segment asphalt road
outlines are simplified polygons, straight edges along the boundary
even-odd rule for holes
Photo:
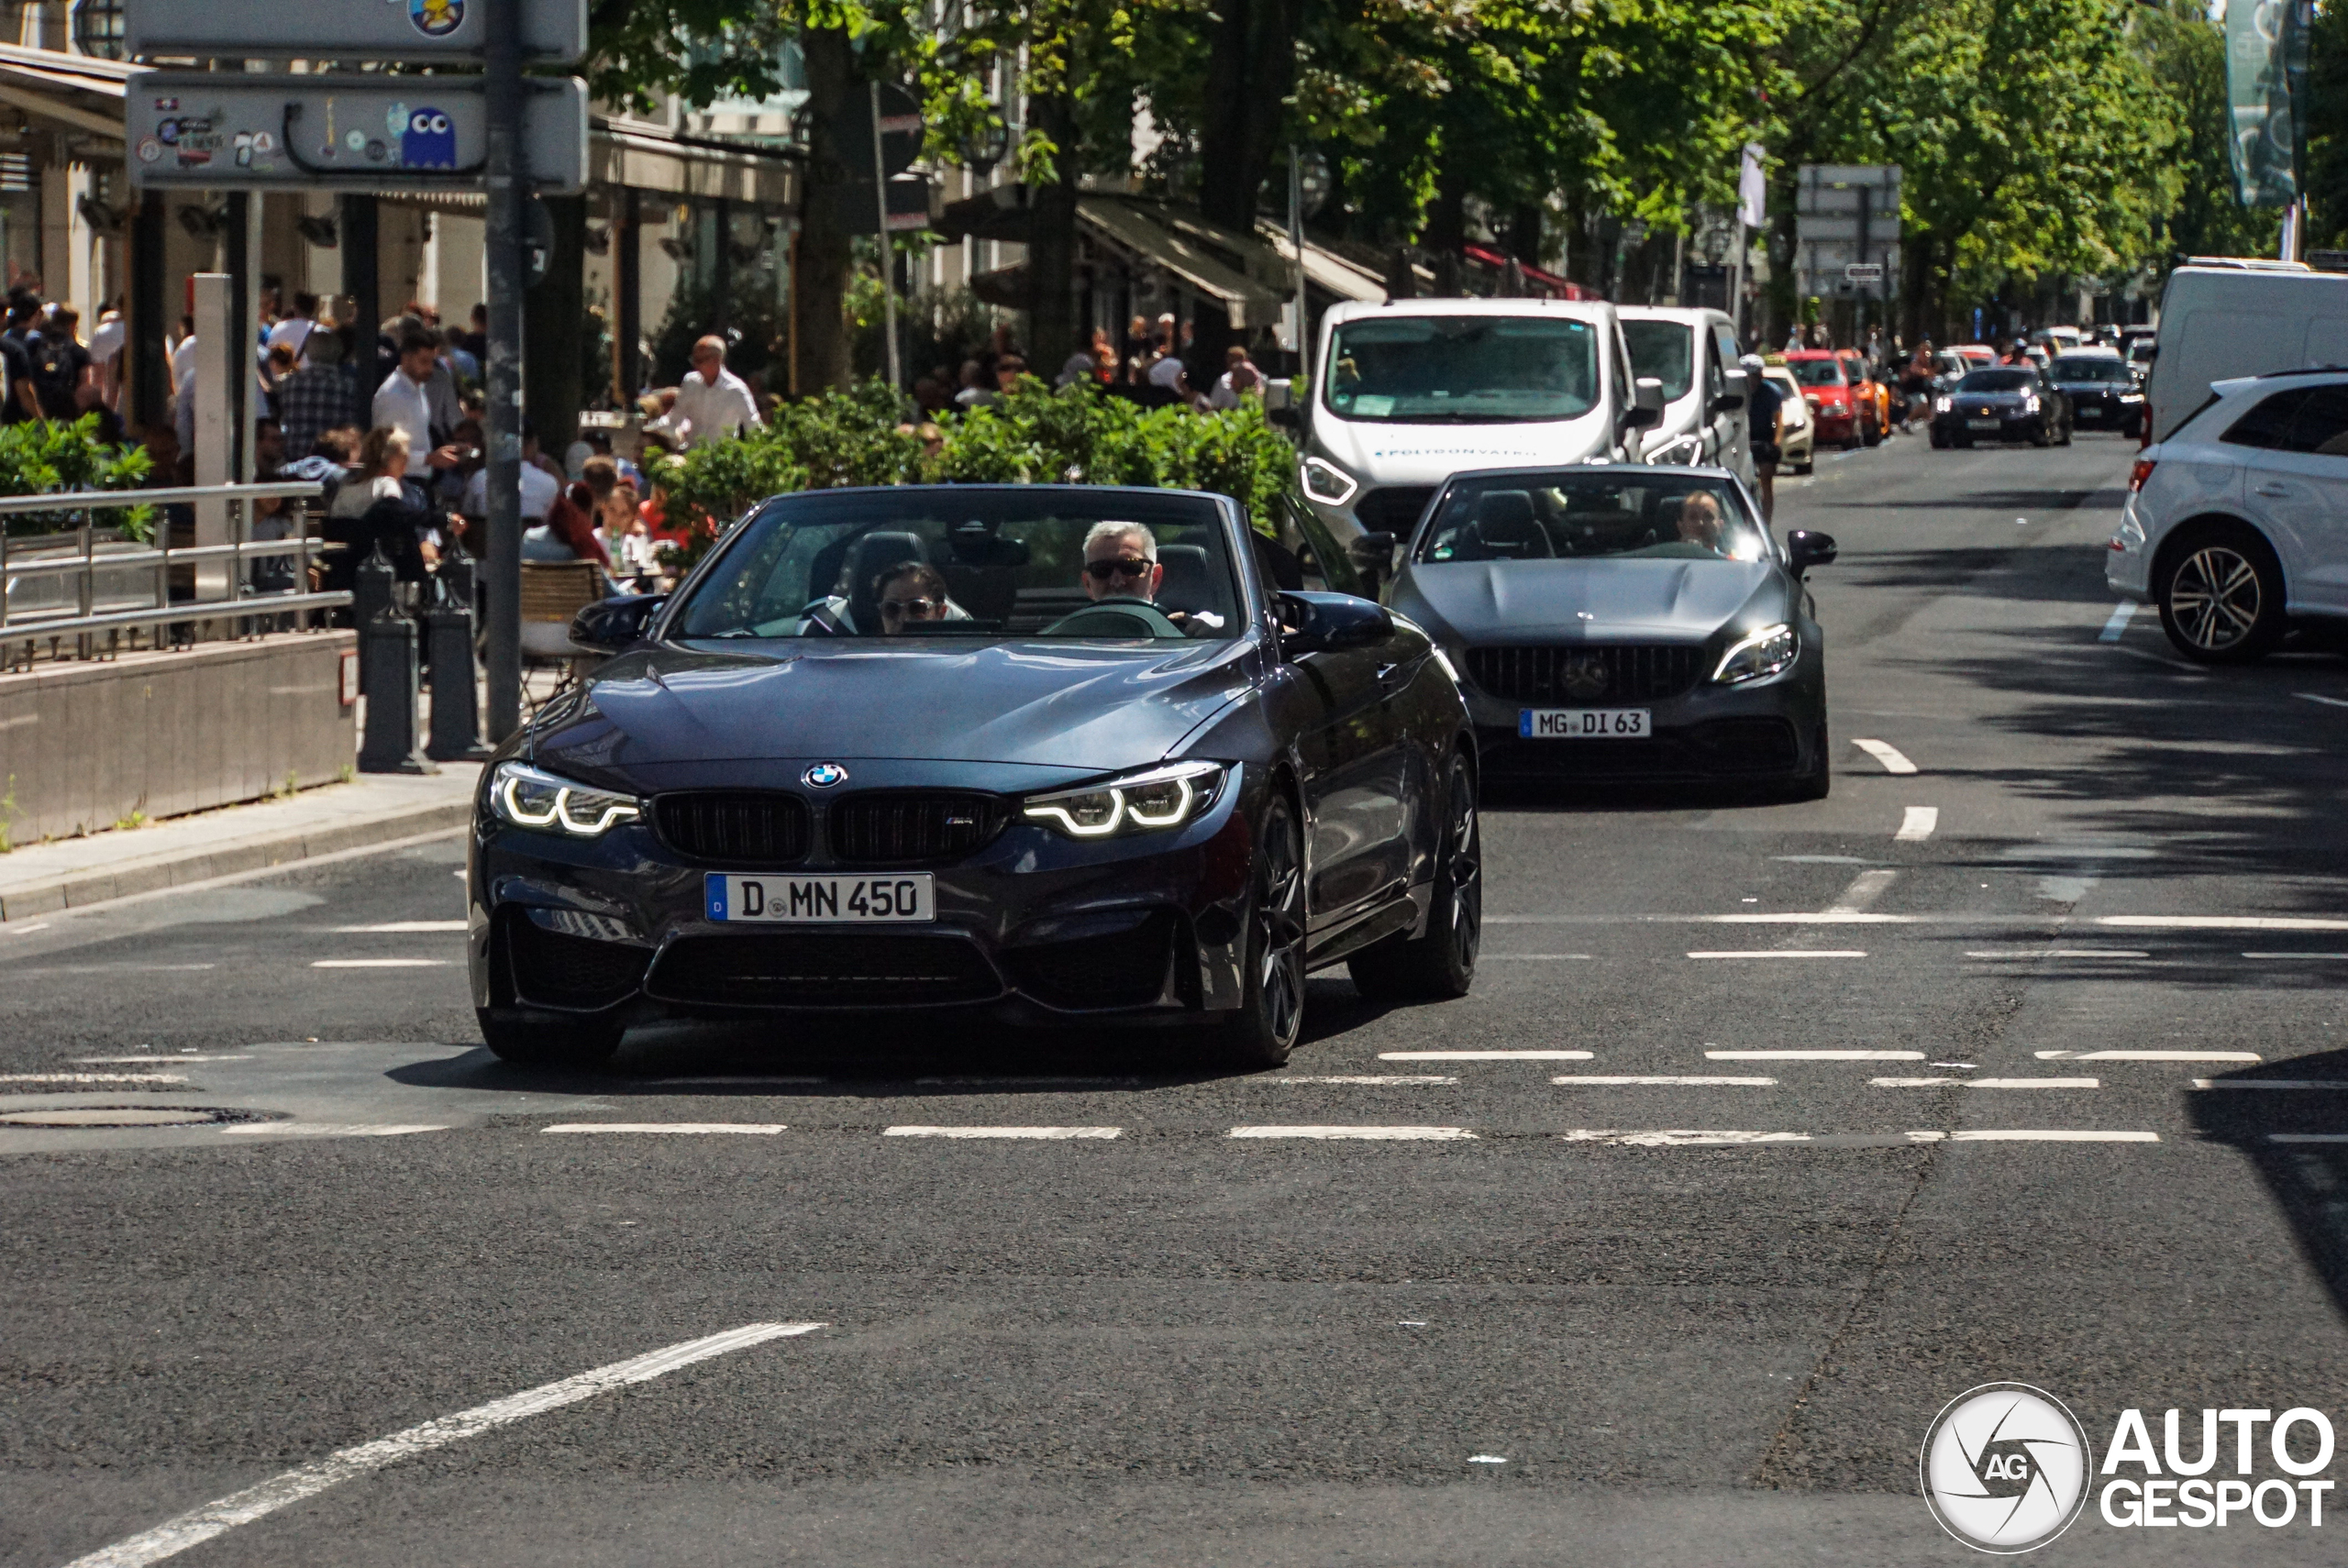
[[[1936,1410],[1977,1384],[2018,1379],[2066,1400],[2102,1455],[2120,1412],[2204,1408],[2342,1408],[2348,1144],[2276,1140],[2348,1129],[2339,986],[2348,968],[2339,756],[2348,734],[2348,662],[2318,653],[2211,674],[2176,660],[2148,611],[2113,632],[2100,559],[2132,449],[2089,436],[2068,449],[1934,452],[1907,438],[1785,483],[1778,522],[1836,534],[1843,559],[1816,574],[1838,754],[1828,801],[1775,805],[1623,788],[1592,798],[1511,800],[1487,815],[1490,927],[1475,994],[1446,1006],[1380,1010],[1337,973],[1313,980],[1307,1041],[1284,1072],[1213,1077],[1090,1038],[1045,1055],[1016,1041],[852,1028],[820,1039],[637,1032],[608,1077],[507,1069],[478,1047],[460,970],[456,840],[100,909],[0,936],[0,1108],[205,1108],[247,1119],[129,1129],[0,1128],[0,1562],[152,1562],[156,1526],[251,1487],[259,1498],[169,1539],[181,1563],[1922,1563],[1971,1561],[1917,1497],[1917,1447]],[[2118,1529],[2088,1509],[2043,1562],[2331,1563],[2334,1525]],[[569,1381],[663,1348],[758,1324],[791,1327],[682,1364]],[[899,1129],[1088,1129],[1090,1137],[965,1139]],[[317,1468],[326,1456],[485,1406],[487,1413]],[[1233,1136],[1261,1128],[1416,1131],[1413,1138]],[[620,1122],[733,1132],[561,1132]]]

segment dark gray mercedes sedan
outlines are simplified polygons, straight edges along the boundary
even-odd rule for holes
[[[1422,516],[1390,597],[1392,609],[1424,629],[1454,664],[1477,731],[1485,777],[1568,780],[1623,776],[1768,784],[1800,800],[1823,797],[1830,786],[1823,641],[1802,574],[1835,558],[1832,537],[1799,529],[1778,542],[1735,477],[1720,469],[1579,464],[1552,469],[1472,471],[1452,477]]]

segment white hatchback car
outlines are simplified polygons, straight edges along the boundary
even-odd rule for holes
[[[2274,649],[2292,624],[2348,616],[2348,370],[2280,372],[2214,382],[2209,402],[2135,461],[2120,525],[2109,544],[2106,580],[2118,594],[2156,604],[2168,636],[2187,657],[2208,664],[2249,662]]]

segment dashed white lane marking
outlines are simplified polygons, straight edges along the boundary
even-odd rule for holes
[[[1505,1060],[1578,1061],[1593,1059],[1594,1053],[1581,1050],[1463,1050],[1459,1051],[1401,1051],[1379,1053],[1379,1059],[1385,1061],[1491,1061]]]
[[[1773,1077],[1709,1077],[1703,1076],[1628,1076],[1560,1075],[1551,1077],[1550,1083],[1560,1086],[1625,1087],[1641,1086],[1698,1087],[1706,1086],[1729,1087],[1774,1087],[1778,1081]]]
[[[423,920],[393,922],[371,924],[348,925],[332,928],[337,933],[465,933],[469,928],[469,922],[462,919],[449,920]]]
[[[1805,1143],[1812,1137],[1805,1132],[1690,1130],[1628,1131],[1619,1130],[1572,1130],[1559,1134],[1562,1140],[1635,1147],[1691,1146]]]
[[[450,1131],[445,1124],[368,1124],[290,1122],[229,1125],[221,1130],[227,1135],[294,1137],[329,1137],[394,1136]]]
[[[2107,644],[2120,642],[2131,620],[2140,606],[2136,602],[2123,601],[2114,608],[2099,634],[2099,640]]]
[[[45,922],[39,922],[28,924],[11,924],[0,928],[0,932],[9,934],[26,934],[50,929],[51,923]]]
[[[2107,915],[2095,918],[2094,923],[2104,926],[2145,929],[2206,930],[2339,931],[2348,931],[2348,920],[2290,917],[2201,916]]]
[[[1998,960],[2024,960],[2044,958],[2101,958],[2143,959],[2151,957],[2147,951],[2099,948],[2025,948],[2002,950],[1969,950],[1965,953],[1966,958]]]
[[[1707,1049],[1704,1054],[1709,1061],[1760,1061],[1781,1060],[1813,1061],[1923,1061],[1924,1054],[1919,1051],[1866,1049],[1833,1049],[1727,1050]]]
[[[2050,1061],[2203,1062],[2231,1062],[2257,1063],[2264,1060],[2259,1054],[2247,1052],[2178,1050],[2106,1050],[2085,1052],[2059,1050],[2042,1050],[2032,1053],[2037,1059]]]
[[[1504,1464],[1509,1461],[1503,1456],[1482,1454],[1469,1455],[1467,1463],[1487,1464]]]
[[[254,1060],[250,1055],[212,1055],[197,1054],[185,1054],[168,1056],[149,1054],[140,1055],[103,1056],[73,1059],[76,1065],[123,1065],[175,1066],[192,1063],[238,1062]]]
[[[417,958],[372,958],[369,959],[327,959],[313,961],[310,967],[325,969],[357,968],[401,968],[450,966],[454,960]]]
[[[1335,1075],[1290,1077],[1248,1080],[1260,1083],[1288,1085],[1424,1086],[1455,1086],[1460,1081],[1456,1077],[1430,1075]]]
[[[1853,744],[1877,759],[1890,775],[1912,775],[1918,772],[1916,766],[1897,748],[1878,739],[1855,738]]]
[[[185,1084],[188,1080],[184,1075],[159,1074],[54,1073],[50,1074],[0,1074],[0,1084],[105,1085],[150,1083],[160,1084]]]
[[[1825,913],[1856,913],[1868,909],[1899,877],[1896,869],[1877,868],[1860,872],[1846,888],[1829,906]]]
[[[1478,1134],[1460,1127],[1393,1125],[1384,1126],[1261,1125],[1232,1127],[1226,1136],[1235,1139],[1275,1139],[1387,1141],[1474,1141]]]
[[[1843,959],[1864,958],[1869,955],[1864,950],[1809,950],[1791,949],[1758,951],[1721,950],[1690,951],[1687,955],[1688,958],[1704,960],[1784,959]]]
[[[1968,1079],[1948,1077],[1877,1077],[1869,1080],[1870,1087],[1900,1088],[1953,1086],[1988,1089],[2092,1089],[2099,1088],[2099,1079],[2093,1077],[2011,1078],[1991,1077]]]
[[[2296,696],[2320,704],[2348,708],[2348,701],[2309,692],[2298,692]]]
[[[2331,961],[2348,960],[2348,953],[2326,952],[2256,952],[2245,951],[2240,955],[2246,959],[2269,959]]]
[[[784,1124],[662,1122],[615,1122],[611,1123],[570,1123],[548,1125],[541,1130],[544,1133],[648,1133],[773,1135],[787,1130]]]
[[[950,1126],[895,1125],[883,1129],[883,1136],[969,1140],[1110,1140],[1121,1137],[1123,1129],[1115,1126]]]
[[[689,1364],[775,1339],[809,1333],[826,1325],[809,1323],[755,1323],[674,1345],[417,1425],[373,1441],[346,1449],[184,1513],[151,1529],[73,1561],[67,1568],[143,1568],[334,1486],[408,1458],[626,1386],[650,1381]]]
[[[1578,953],[1550,954],[1498,954],[1486,952],[1479,955],[1483,960],[1548,961],[1591,960],[1592,955]]]
[[[1981,1142],[2080,1143],[2160,1143],[2159,1134],[2147,1131],[2056,1130],[1971,1130],[1943,1132],[1911,1132],[1907,1135],[1913,1141],[1962,1143]]]
[[[2267,1089],[2285,1090],[2336,1090],[2348,1089],[2348,1080],[2264,1079],[2221,1079],[2195,1078],[2190,1081],[2196,1090]]]
[[[1939,808],[1927,806],[1909,806],[1904,808],[1902,823],[1895,834],[1895,842],[1921,842],[1930,838],[1936,828],[1939,815]]]

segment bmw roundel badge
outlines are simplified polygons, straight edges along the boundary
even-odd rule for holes
[[[845,781],[848,776],[847,768],[834,763],[825,762],[810,766],[803,775],[803,779],[809,786],[819,789],[828,789]]]

